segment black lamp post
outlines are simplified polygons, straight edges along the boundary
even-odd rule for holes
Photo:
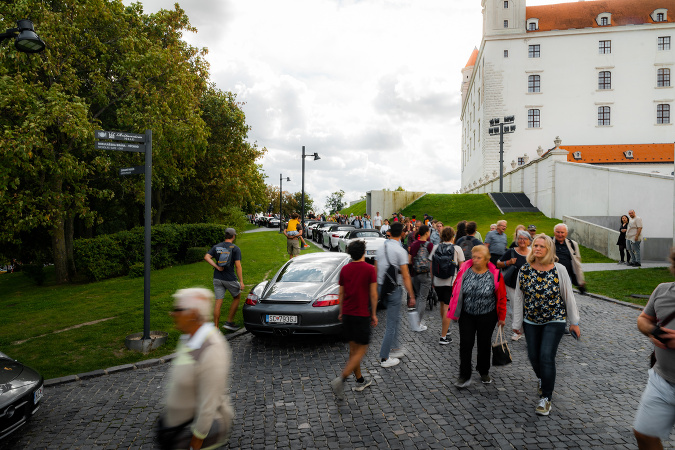
[[[491,136],[496,135],[500,135],[500,183],[499,192],[503,193],[503,149],[504,139],[503,134],[512,133],[515,131],[516,127],[514,123],[515,117],[512,115],[503,118],[503,123],[500,123],[500,118],[491,119],[490,124],[489,133]]]
[[[7,29],[4,33],[0,33],[0,40],[15,38],[15,47],[18,51],[28,53],[35,53],[43,51],[45,49],[46,45],[34,31],[33,23],[29,20],[23,19],[17,21],[17,28]]]
[[[305,167],[305,158],[312,155],[314,160],[319,160],[320,158],[317,152],[310,154],[305,155],[305,146],[302,146],[302,188],[301,195],[302,193],[301,204],[301,226],[304,233],[304,228],[305,206],[304,189]]]
[[[281,173],[280,175],[280,193],[279,200],[280,216],[279,220],[280,218],[279,233],[283,232],[283,223],[282,202],[282,187],[283,177]],[[287,181],[291,182],[290,177],[286,177],[286,181]]]

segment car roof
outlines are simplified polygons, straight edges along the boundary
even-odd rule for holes
[[[308,262],[320,260],[340,260],[348,258],[351,258],[349,254],[343,253],[317,252],[298,256],[293,258],[288,262],[293,263],[297,263],[305,261]]]

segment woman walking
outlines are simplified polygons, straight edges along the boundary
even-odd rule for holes
[[[497,263],[497,267],[502,269],[506,286],[507,298],[513,304],[518,273],[521,267],[527,262],[526,258],[530,253],[531,235],[523,228],[517,234],[515,239],[516,247],[508,250],[500,259]],[[520,339],[521,334],[512,334],[512,340],[516,341]]]
[[[505,325],[506,309],[506,293],[504,281],[500,271],[490,261],[490,253],[485,245],[477,245],[472,248],[472,259],[463,264],[455,282],[448,312],[448,317],[453,320],[458,320],[460,339],[460,374],[454,386],[461,388],[469,386],[471,382],[471,359],[474,342],[477,341],[477,363],[476,368],[484,384],[490,384],[492,380],[489,374],[490,364],[492,334],[497,323],[501,327]]]
[[[617,264],[626,264],[630,265],[630,252],[626,248],[626,233],[628,226],[629,219],[627,215],[621,215],[621,223],[619,229],[620,234],[617,243],[619,247],[621,261]],[[624,252],[626,256],[626,260],[624,263]]]
[[[544,234],[540,234],[534,237],[531,254],[527,256],[527,262],[520,270],[516,287],[513,309],[513,333],[520,334],[521,325],[524,329],[527,346],[528,357],[538,380],[540,400],[534,411],[539,415],[549,415],[556,376],[555,359],[558,347],[569,316],[571,334],[580,337],[579,316],[570,278],[564,266],[556,262],[555,247],[552,239]]]

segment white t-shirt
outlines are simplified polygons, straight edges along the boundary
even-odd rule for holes
[[[637,234],[637,228],[642,228],[643,224],[642,220],[638,215],[633,218],[629,218],[626,234],[626,238],[634,241]]]
[[[389,266],[388,261],[391,265],[402,266],[408,264],[408,254],[405,249],[401,246],[400,241],[390,239],[385,241],[384,245],[378,249],[376,254],[377,260],[377,281],[379,285],[383,284],[386,272]],[[399,270],[397,282],[402,285],[403,283]],[[385,255],[385,247],[386,249],[386,258]]]
[[[373,219],[373,224],[375,227],[383,225],[382,224],[382,216],[378,215],[376,215]]]
[[[460,267],[465,260],[464,253],[459,245],[454,245],[454,260],[457,265],[457,269],[454,276],[447,279],[443,279],[435,277],[432,277],[432,284],[436,286],[451,286],[453,285]],[[442,243],[435,246],[430,254],[429,259],[433,259],[433,257],[437,249],[442,245],[446,245],[448,243]]]

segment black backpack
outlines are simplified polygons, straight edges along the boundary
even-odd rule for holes
[[[457,266],[454,260],[455,249],[453,244],[449,244],[441,243],[433,255],[432,264],[432,273],[435,278],[446,279],[453,277],[457,271]]]
[[[395,291],[399,285],[397,279],[399,268],[398,266],[392,265],[389,261],[387,253],[387,241],[385,241],[384,246],[384,254],[388,265],[387,269],[385,273],[384,279],[380,289],[380,297],[385,298]]]
[[[458,244],[464,253],[465,259],[467,261],[471,259],[472,253],[471,254],[472,249],[475,245],[479,245],[482,243],[478,239],[473,236],[466,236],[461,238]]]

